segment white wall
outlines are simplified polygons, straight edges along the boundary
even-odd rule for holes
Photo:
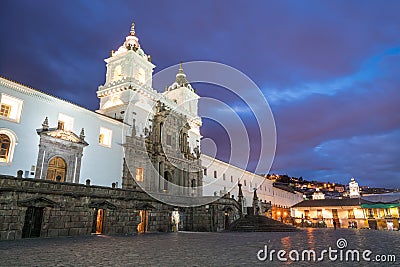
[[[298,193],[293,193],[273,187],[273,182],[263,177],[229,164],[213,158],[206,155],[202,154],[201,158],[203,166],[207,169],[207,174],[203,176],[203,195],[206,196],[220,195],[229,192],[234,195],[235,199],[237,199],[238,193],[238,182],[240,179],[243,194],[246,200],[246,206],[252,206],[254,188],[258,187],[257,194],[258,198],[262,201],[271,201],[272,204],[286,207],[290,207],[302,201],[302,194]],[[217,171],[217,178],[214,178],[214,171]],[[231,176],[233,177],[233,181],[231,181]],[[225,175],[225,181],[224,178],[224,173]]]
[[[117,182],[121,185],[123,154],[123,150],[121,145],[123,142],[122,123],[106,117],[70,103],[48,95],[0,77],[0,94],[6,94],[23,100],[21,117],[18,123],[5,120],[0,117],[0,128],[4,128],[12,130],[17,136],[18,143],[16,146],[11,164],[4,165],[0,165],[0,174],[11,175],[16,176],[17,170],[30,171],[32,166],[36,166],[37,162],[39,139],[36,129],[40,128],[46,116],[48,117],[50,127],[57,127],[59,113],[61,113],[74,118],[73,132],[78,135],[83,127],[85,129],[86,141],[90,144],[83,151],[81,170],[80,183],[85,183],[86,179],[90,178],[92,184],[110,186],[112,182]],[[106,147],[99,145],[99,136],[100,126],[112,130],[112,141],[111,148]],[[34,178],[34,175],[30,175],[26,178]]]

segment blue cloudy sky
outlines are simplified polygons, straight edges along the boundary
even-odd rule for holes
[[[90,109],[98,109],[98,101],[95,94],[98,85],[104,83],[105,65],[103,59],[109,56],[109,51],[120,46],[128,32],[132,19],[136,24],[136,33],[143,48],[152,56],[157,72],[180,61],[206,60],[224,63],[244,72],[257,84],[268,101],[275,118],[277,137],[276,155],[271,171],[292,176],[347,183],[354,176],[362,186],[400,187],[400,26],[400,1],[162,1],[27,1],[3,0],[0,12],[0,75],[74,102]],[[222,90],[198,84],[198,91],[201,96],[215,96],[238,109],[249,133],[251,146],[249,169],[253,171],[260,155],[257,146],[261,138],[253,117],[245,112],[244,106]],[[214,139],[218,146],[219,158],[226,160],[226,137],[218,125],[206,119],[202,131],[202,135]]]

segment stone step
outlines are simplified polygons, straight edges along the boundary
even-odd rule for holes
[[[264,216],[254,216],[248,215],[237,220],[232,223],[229,228],[229,231],[257,232],[287,232],[300,231],[295,226],[288,225]]]

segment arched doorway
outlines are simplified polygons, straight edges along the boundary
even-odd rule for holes
[[[63,182],[65,182],[66,172],[67,166],[65,160],[60,157],[54,157],[49,161],[48,168],[46,178],[47,180],[51,180],[55,181],[57,180],[57,176],[60,176],[61,177],[60,181]]]

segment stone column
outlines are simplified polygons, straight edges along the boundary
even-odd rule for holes
[[[184,180],[182,167],[180,165],[180,169],[178,170],[179,178],[180,194],[183,195],[184,195]]]
[[[163,191],[164,187],[164,181],[163,177],[164,173],[164,163],[165,162],[161,161],[158,163],[160,164],[159,175],[159,185],[160,191]]]

